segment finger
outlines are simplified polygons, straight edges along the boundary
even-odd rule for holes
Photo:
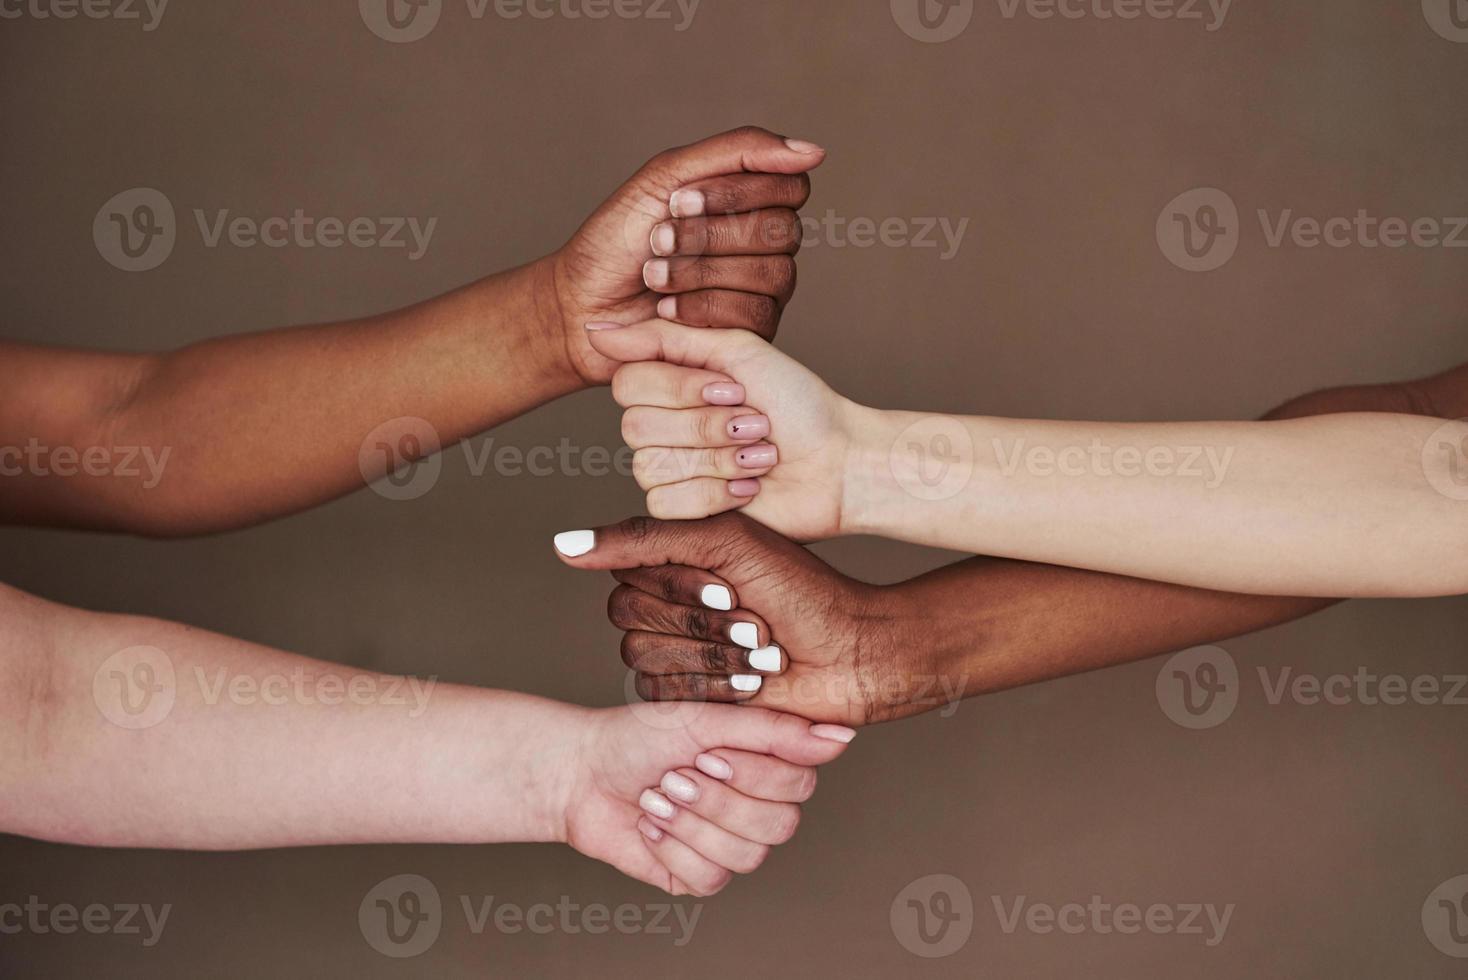
[[[758,478],[746,478],[732,481],[712,478],[696,478],[679,483],[655,487],[648,491],[646,503],[649,514],[658,519],[675,521],[704,519],[744,507],[760,492],[761,486]]]
[[[769,208],[745,213],[704,217],[677,218],[657,224],[651,231],[650,244],[653,254],[660,257],[691,256],[796,255],[801,245],[801,226],[798,214],[789,208]]]
[[[771,644],[751,649],[741,644],[730,644],[727,639],[706,640],[655,631],[632,630],[624,634],[621,646],[622,660],[629,668],[650,676],[700,674],[731,676],[753,674],[778,674],[785,669],[787,660],[778,645]],[[751,634],[756,627],[752,624],[746,624]]]
[[[778,449],[767,443],[757,443],[748,446],[701,449],[651,447],[638,450],[633,455],[633,475],[643,491],[700,477],[734,480],[757,478],[770,472],[778,461]]]
[[[710,778],[693,768],[684,768],[664,776],[659,789],[645,792],[642,798],[657,810],[643,807],[658,816],[664,811],[663,802],[671,807],[674,799],[680,808],[714,826],[758,844],[773,846],[785,843],[792,839],[800,823],[800,808],[797,804],[777,802],[745,795],[724,782]],[[676,812],[666,820],[674,827],[684,818]],[[714,855],[703,853],[712,860],[718,860]],[[679,832],[679,838],[692,843]]]
[[[696,181],[673,192],[670,199],[670,212],[678,218],[733,214],[768,208],[789,208],[797,211],[809,201],[812,182],[807,174],[754,174],[733,174]]]
[[[645,263],[643,273],[644,282],[648,289],[658,293],[668,294],[710,289],[734,290],[773,296],[782,306],[791,299],[797,284],[797,265],[791,255],[744,255],[735,256],[654,258]]]
[[[737,591],[726,580],[700,568],[675,564],[669,564],[646,568],[612,569],[613,577],[623,584],[649,595],[672,603],[726,612],[735,610],[738,603]]]
[[[796,765],[774,757],[732,749],[721,748],[700,754],[695,761],[696,768],[706,776],[726,783],[747,796],[779,802],[801,803],[811,798],[817,785],[817,770],[812,767]]]
[[[839,757],[856,734],[853,729],[829,724],[813,724],[796,716],[747,706],[737,710],[716,710],[711,707],[698,713],[688,726],[688,732],[708,749],[728,747],[774,756],[799,765],[822,765]]]
[[[643,361],[623,365],[612,378],[613,399],[623,408],[641,406],[682,409],[712,405],[725,406],[741,406],[745,398],[744,387],[720,373],[668,364],[658,361]]]
[[[716,675],[700,673],[673,675],[639,674],[635,678],[635,690],[642,700],[652,702],[681,701],[699,701],[720,704],[740,704],[757,696],[764,680],[760,675]]]
[[[781,304],[775,297],[762,294],[727,290],[709,289],[665,296],[660,299],[656,308],[659,317],[691,326],[747,329],[768,340],[775,336],[780,321]]]
[[[785,563],[814,560],[810,553],[760,524],[739,515],[731,515],[699,522],[666,522],[646,517],[635,517],[602,528],[562,532],[554,537],[555,552],[562,561],[577,568],[608,570],[681,564],[704,568],[720,577],[721,581],[747,580],[770,573]]]
[[[770,437],[771,427],[769,418],[743,406],[706,406],[701,408],[671,409],[642,406],[633,406],[624,413],[621,428],[624,441],[633,449],[652,447],[690,448],[751,444]]]
[[[665,151],[648,162],[639,173],[639,177],[649,184],[649,191],[666,201],[675,190],[709,178],[742,173],[801,174],[817,168],[827,157],[824,149],[802,140],[789,140],[758,127],[742,127],[689,145]]]
[[[770,631],[764,621],[753,613],[742,609],[711,608],[703,604],[687,604],[671,601],[624,582],[613,590],[608,600],[608,616],[613,625],[624,631],[644,631],[739,647],[749,650],[759,649],[770,638]],[[698,572],[680,566],[664,566],[638,574],[643,580],[662,576],[686,578],[689,585],[696,585]],[[702,586],[703,597],[716,592],[713,601],[724,602],[733,592],[720,584]],[[683,591],[683,584],[666,583],[668,591]]]
[[[622,362],[661,361],[677,365],[723,372],[728,371],[754,356],[769,350],[767,341],[742,330],[711,330],[681,325],[658,319],[629,326],[608,321],[598,321],[587,325],[587,340],[597,352],[613,360]]]
[[[675,837],[710,862],[735,873],[748,874],[757,869],[769,854],[770,845],[747,838],[691,810],[673,803],[664,787],[699,794],[696,785],[681,772],[670,772],[663,777],[662,788],[645,790],[638,803],[652,824]],[[791,805],[765,803],[769,806]]]
[[[684,893],[700,897],[708,897],[723,889],[732,878],[732,872],[715,864],[654,823],[650,817],[641,816],[637,825],[645,840],[647,846],[674,878],[672,894]]]

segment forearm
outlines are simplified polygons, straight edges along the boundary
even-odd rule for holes
[[[51,458],[14,467],[0,483],[0,510],[5,520],[136,532],[166,536],[229,529],[292,513],[348,493],[388,467],[388,454],[430,452],[433,434],[444,447],[582,386],[567,359],[545,262],[511,270],[413,307],[363,320],[272,331],[209,341],[171,353],[140,358],[27,348],[16,350],[17,372],[31,389],[0,397],[5,443],[20,446],[32,438],[52,452]],[[57,447],[104,450],[112,463],[131,453],[131,473],[55,465]],[[423,419],[431,429],[401,427],[367,438],[384,423],[401,418]],[[27,404],[46,404],[47,412],[27,412]]]
[[[868,437],[849,494],[852,530],[980,553],[1112,572],[1206,588],[1274,595],[1417,597],[1468,591],[1468,514],[1463,501],[1438,491],[1423,468],[1441,465],[1448,480],[1451,460],[1424,459],[1424,449],[1445,422],[1408,414],[1359,413],[1280,421],[1138,424],[1037,421],[980,418],[936,420],[907,413],[882,413],[863,427]],[[935,426],[938,434],[951,428],[946,456],[902,435]]]
[[[51,840],[105,846],[228,849],[345,843],[538,841],[560,839],[566,759],[586,711],[529,697],[359,671],[156,620],[76,612],[4,589],[6,632],[0,639],[0,676],[6,680],[6,709],[0,719],[0,830]]]

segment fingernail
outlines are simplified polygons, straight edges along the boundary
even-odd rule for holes
[[[753,669],[770,673],[779,672],[782,660],[781,651],[777,645],[772,644],[763,648],[753,649],[748,656],[749,666]]]
[[[733,690],[743,693],[757,692],[762,686],[763,678],[757,675],[732,675],[729,680]]]
[[[712,405],[744,405],[744,385],[737,384],[732,381],[716,381],[712,384],[703,386],[703,400]]]
[[[758,628],[755,623],[739,622],[731,625],[729,632],[731,639],[735,644],[750,650],[755,650],[759,648],[758,635]]]
[[[676,232],[671,223],[664,222],[654,227],[652,231],[650,241],[653,252],[657,255],[671,255],[676,247]]]
[[[727,780],[733,777],[733,768],[726,760],[708,753],[700,753],[695,760],[695,767],[706,775],[719,780]]]
[[[664,776],[660,784],[663,790],[676,799],[690,803],[697,801],[699,797],[699,791],[697,786],[693,781],[678,773],[668,772]]]
[[[710,584],[703,587],[700,594],[701,603],[706,607],[722,611],[730,611],[733,607],[731,594],[728,588],[722,585]]]
[[[639,802],[640,807],[647,812],[663,819],[671,819],[676,811],[674,804],[661,794],[652,789],[645,789],[641,795]]]
[[[823,148],[815,143],[804,140],[787,138],[784,142],[791,150],[800,153],[807,154],[823,152]]]
[[[666,260],[656,259],[646,262],[644,269],[644,275],[645,283],[651,288],[662,288],[667,286],[670,278],[670,265]]]
[[[742,479],[731,481],[727,484],[730,495],[740,498],[752,498],[760,493],[760,481],[756,479]]]
[[[761,468],[773,466],[778,462],[778,449],[772,445],[759,445],[743,448],[736,453],[736,462],[741,466],[747,468]]]
[[[657,311],[660,317],[664,319],[672,319],[676,317],[677,313],[677,296],[666,296],[660,300],[657,306]]]
[[[595,545],[595,532],[591,530],[578,530],[558,533],[554,539],[554,544],[558,552],[567,557],[579,557],[591,551]]]
[[[673,216],[681,218],[702,216],[705,212],[705,198],[702,192],[694,190],[677,190],[670,197],[670,209]]]
[[[810,733],[817,737],[842,743],[849,743],[857,735],[856,730],[843,726],[828,724],[816,724],[811,727]]]
[[[728,425],[727,430],[731,437],[741,439],[760,439],[768,437],[770,433],[770,421],[767,416],[758,415],[754,416],[745,416],[733,419]]]
[[[619,329],[623,327],[624,324],[607,321],[593,321],[585,324],[585,329],[589,331],[599,331]]]
[[[664,831],[654,825],[645,818],[640,818],[637,824],[638,829],[645,837],[654,842],[660,842],[665,835]]]

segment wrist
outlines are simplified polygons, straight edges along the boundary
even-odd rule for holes
[[[911,414],[876,409],[847,402],[843,409],[845,431],[850,435],[841,482],[841,510],[838,523],[840,535],[881,535],[887,530],[893,502],[902,496],[898,473],[894,472],[893,457],[899,438],[908,424],[901,417]]]
[[[593,382],[587,378],[575,353],[577,342],[584,344],[583,324],[576,322],[574,334],[561,285],[561,256],[558,250],[523,267],[528,309],[527,322],[530,328],[535,361],[543,373],[554,379],[554,383],[568,393],[592,386]]]

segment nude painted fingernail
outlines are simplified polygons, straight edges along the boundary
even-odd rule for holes
[[[800,153],[807,154],[823,152],[823,148],[817,144],[806,140],[786,138],[784,142],[791,150]]]
[[[670,279],[670,265],[666,260],[656,259],[646,262],[644,269],[644,278],[646,285],[652,288],[663,288],[667,286]]]
[[[736,692],[749,693],[758,691],[762,687],[763,678],[757,675],[731,675],[730,680],[731,686]]]
[[[700,600],[705,607],[723,611],[730,611],[733,607],[731,594],[728,588],[722,585],[710,584],[703,587],[700,594]]]
[[[765,647],[752,650],[748,656],[749,665],[752,669],[770,673],[780,672],[782,661],[781,649],[776,645],[772,644]]]
[[[681,774],[673,772],[668,772],[663,777],[660,784],[663,790],[669,795],[681,801],[688,803],[696,802],[699,797],[699,790],[696,783]]]
[[[644,811],[663,819],[671,819],[676,811],[674,804],[661,794],[652,789],[645,789],[639,798],[639,805]]]
[[[726,760],[708,753],[700,753],[695,760],[695,767],[706,775],[719,780],[727,780],[733,777],[733,768]]]
[[[727,431],[731,437],[739,439],[762,439],[770,436],[770,421],[767,416],[760,415],[736,417],[728,424]]]
[[[848,727],[829,724],[816,724],[811,727],[810,733],[817,737],[842,743],[850,743],[857,733],[855,730]]]
[[[706,205],[704,193],[696,190],[677,190],[670,197],[670,209],[673,216],[681,218],[702,216],[705,212]]]
[[[744,386],[731,382],[717,382],[705,386],[702,393],[705,400],[709,405],[732,406],[742,405],[746,396]]]
[[[664,222],[654,227],[651,234],[650,240],[652,251],[657,255],[672,255],[676,248],[676,231],[671,223]]]
[[[554,538],[554,545],[558,552],[567,557],[581,557],[595,548],[595,532],[591,530],[577,530],[558,533]]]
[[[678,304],[676,296],[667,296],[660,300],[657,306],[657,311],[660,317],[664,319],[672,319],[676,317]]]
[[[759,648],[758,628],[755,623],[739,622],[731,625],[729,631],[731,639],[735,644],[750,650],[755,650]]]
[[[659,842],[663,839],[665,835],[664,831],[654,825],[645,818],[640,818],[637,824],[639,831],[652,842]]]
[[[743,479],[731,481],[727,484],[730,495],[739,498],[751,498],[759,494],[761,485],[759,479]]]
[[[607,321],[593,321],[585,324],[585,329],[589,331],[600,331],[620,329],[624,327],[624,324]]]
[[[772,445],[765,444],[746,447],[735,453],[736,462],[742,467],[749,468],[764,468],[774,466],[778,461],[778,449]]]

